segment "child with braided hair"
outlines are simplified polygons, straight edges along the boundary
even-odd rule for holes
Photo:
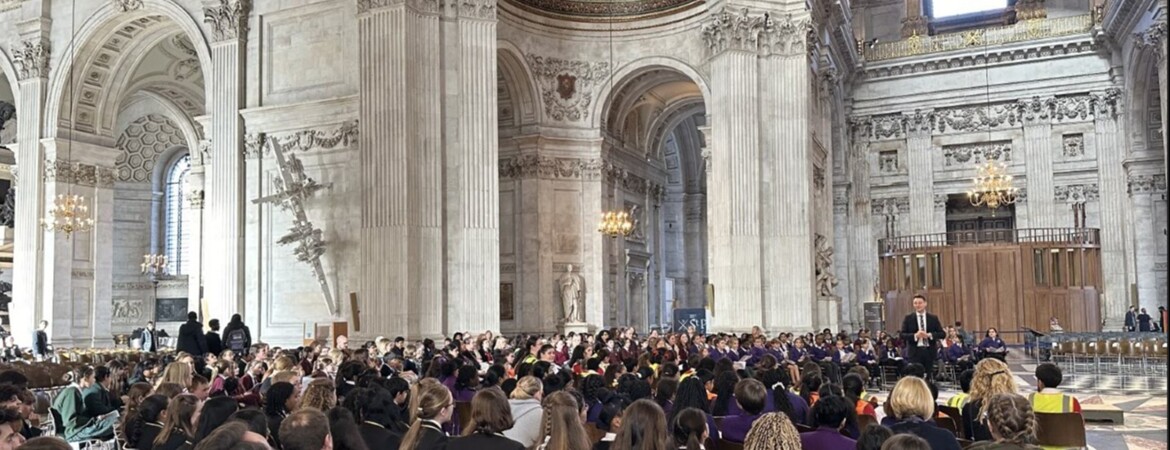
[[[993,440],[980,442],[970,447],[971,450],[1034,450],[1038,448],[1032,444],[1036,439],[1037,422],[1029,401],[1023,397],[1015,394],[1004,393],[995,395],[988,400],[987,407],[987,421]]]
[[[754,421],[744,441],[743,450],[801,450],[801,440],[798,432],[788,416],[783,413],[775,412],[766,414]]]
[[[551,394],[542,400],[541,432],[536,442],[529,450],[590,450],[590,441],[581,422],[579,406],[575,397],[567,392],[561,391]]]

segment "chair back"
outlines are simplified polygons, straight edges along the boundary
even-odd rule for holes
[[[1037,421],[1037,443],[1042,446],[1065,447],[1086,447],[1086,430],[1082,415],[1078,413],[1035,413]]]
[[[956,423],[958,422],[955,418],[949,417],[936,417],[935,419],[936,425],[940,428],[948,430],[957,437],[960,436]]]
[[[604,430],[599,429],[594,423],[587,423],[584,427],[587,435],[592,443],[595,444],[603,439],[606,434]]]
[[[795,424],[795,427],[799,433],[804,433],[811,432],[815,431],[815,428],[802,424]]]
[[[720,439],[717,442],[716,446],[716,450],[743,450],[743,444]]]
[[[945,414],[952,419],[955,425],[955,430],[956,436],[964,436],[964,431],[963,422],[961,419],[961,411],[957,408],[942,404],[936,406],[936,411]]]

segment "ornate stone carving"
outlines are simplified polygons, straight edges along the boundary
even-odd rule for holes
[[[143,183],[150,181],[159,155],[174,147],[187,145],[178,125],[162,115],[150,114],[140,118],[129,124],[119,137],[115,145],[121,151],[115,160],[115,166],[118,181]]]
[[[1025,126],[1032,125],[1039,125],[1047,123],[1050,119],[1055,105],[1055,98],[1048,97],[1044,98],[1033,96],[1032,98],[1018,100],[1017,104],[1020,111],[1020,118]]]
[[[559,289],[559,297],[563,306],[563,321],[566,323],[579,323],[584,321],[583,287],[584,281],[581,276],[573,272],[573,265],[568,265],[566,272],[562,275],[558,281]]]
[[[251,0],[219,0],[219,5],[204,7],[204,21],[212,27],[212,34],[215,41],[224,41],[234,39],[246,39],[248,32],[248,19],[251,9]]]
[[[941,109],[936,111],[936,131],[941,133],[952,132],[974,132],[997,128],[1007,125],[1014,126],[1019,123],[1017,106],[1015,102],[986,105],[967,105],[958,107]]]
[[[244,149],[243,156],[247,159],[255,159],[260,157],[265,153],[266,135],[263,133],[250,133],[245,135],[244,140]]]
[[[1016,16],[1017,21],[1021,22],[1026,21],[1043,19],[1047,18],[1046,8],[1043,0],[1018,0],[1015,6]]]
[[[898,152],[895,150],[890,150],[888,151],[880,151],[878,157],[878,163],[879,171],[883,174],[895,174],[899,173],[899,169]]]
[[[1083,95],[1063,96],[1054,98],[1053,111],[1053,117],[1058,120],[1087,120],[1091,112],[1091,96],[1084,94]]]
[[[545,109],[545,113],[551,118],[558,121],[577,122],[588,118],[594,94],[593,90],[599,82],[605,80],[611,69],[608,62],[591,62],[561,59],[527,54],[525,58],[528,65],[532,70],[541,90],[541,96]]]
[[[874,198],[871,203],[871,211],[873,215],[880,215],[897,216],[904,212],[909,212],[909,197],[893,197],[891,198]]]
[[[944,210],[946,209],[949,198],[948,194],[935,193],[934,196],[934,208]]]
[[[185,198],[188,203],[188,207],[191,209],[203,209],[204,205],[204,200],[205,194],[203,189],[191,189],[186,193]]]
[[[1149,193],[1156,193],[1165,192],[1167,188],[1167,180],[1165,175],[1157,174],[1152,175],[1129,175],[1127,182],[1128,186],[1127,190],[1130,194]]]
[[[401,4],[404,0],[357,0],[356,4],[357,10],[359,14],[397,4]]]
[[[457,2],[459,14],[462,17],[486,20],[491,20],[496,18],[496,4],[497,0],[452,0]]]
[[[849,117],[849,123],[851,136],[854,144],[861,144],[869,141],[873,133],[873,120],[869,117]]]
[[[823,168],[814,166],[813,169],[813,183],[815,191],[822,191],[825,187],[825,171]]]
[[[22,42],[19,47],[12,49],[12,60],[16,68],[18,81],[28,80],[34,78],[47,78],[49,74],[50,46],[48,42],[37,39],[30,39]]]
[[[641,195],[646,195],[656,201],[660,202],[665,194],[665,187],[639,176],[613,164],[605,163],[602,170],[605,180],[611,182],[629,192]]]
[[[701,28],[700,32],[703,40],[710,51],[715,54],[728,50],[756,51],[760,32],[764,29],[767,16],[750,14],[747,8],[729,12],[726,7],[709,15],[707,21]]]
[[[533,155],[516,156],[499,160],[499,179],[525,179],[529,178],[546,179],[595,179],[600,176],[602,168],[606,165],[601,161],[594,159],[556,158]]]
[[[1085,152],[1084,145],[1084,139],[1083,134],[1071,134],[1063,135],[1062,140],[1062,153],[1065,157],[1074,158],[1083,156]]]
[[[903,123],[907,134],[920,137],[925,136],[929,136],[933,128],[935,119],[933,111],[924,111],[916,109],[913,113],[905,113]]]
[[[1016,205],[1027,203],[1027,187],[1022,187],[1017,190],[1016,199]]]
[[[1121,89],[1112,88],[1105,91],[1106,92],[1092,94],[1092,110],[1095,118],[1099,120],[1107,118],[1115,118],[1121,109]]]
[[[445,7],[449,7],[453,14],[455,13],[461,0],[449,0],[445,2],[442,0],[406,0],[406,4],[413,10],[419,13],[431,15],[436,15],[441,13]]]
[[[94,279],[94,270],[78,269],[73,269],[71,272],[71,278],[78,279]]]
[[[944,165],[948,167],[953,166],[960,166],[964,167],[980,165],[988,161],[1007,163],[1011,162],[1012,146],[1010,141],[1000,142],[954,145],[942,147],[945,160]]]
[[[1135,43],[1139,46],[1145,48],[1151,48],[1162,57],[1161,52],[1164,51],[1167,39],[1167,23],[1166,16],[1163,14],[1160,18],[1144,31],[1134,33]]]
[[[96,179],[95,187],[111,188],[114,186],[115,180],[115,169],[111,167],[104,167],[98,166],[95,171]]]
[[[143,8],[143,0],[113,0],[114,5],[123,13],[137,10]]]
[[[834,251],[827,238],[817,233],[814,238],[815,256],[814,270],[816,277],[816,289],[819,296],[824,297],[834,297],[833,291],[838,282],[835,276],[832,272],[833,256]]]
[[[359,132],[359,125],[357,119],[341,123],[336,128],[328,129],[317,129],[303,130],[287,134],[279,134],[269,135],[269,138],[279,140],[286,150],[291,152],[295,151],[306,152],[313,149],[331,149],[341,147],[345,148],[358,144]]]
[[[1099,191],[1097,183],[1089,183],[1087,184],[1080,184],[1060,186],[1054,187],[1055,196],[1055,200],[1072,204],[1083,203],[1090,201],[1097,201],[1099,198]]]
[[[792,14],[786,14],[782,19],[773,19],[769,14],[764,14],[764,23],[759,31],[758,40],[760,55],[775,55],[793,57],[806,55],[808,47],[812,41],[809,37],[812,26],[811,19],[807,17],[794,19]]]
[[[904,117],[900,114],[891,114],[893,115],[876,116],[871,118],[872,139],[895,139],[905,137]]]
[[[114,299],[112,302],[112,319],[114,323],[132,323],[136,324],[145,319],[144,314],[146,312],[144,306],[144,300],[140,299]]]

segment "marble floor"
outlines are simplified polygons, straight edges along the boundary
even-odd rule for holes
[[[1086,423],[1087,440],[1091,450],[1164,450],[1168,449],[1167,394],[1167,380],[1165,376],[1148,376],[1144,377],[1109,375],[1076,375],[1066,377],[1067,381],[1063,383],[1062,390],[1075,395],[1082,404],[1109,404],[1124,410],[1124,425],[1116,425],[1109,423]],[[1022,395],[1035,390],[1035,378],[1033,374],[1037,364],[1033,359],[1020,355],[1007,360]],[[943,402],[958,391],[952,384],[940,383],[939,401]],[[884,401],[885,391],[875,394]]]

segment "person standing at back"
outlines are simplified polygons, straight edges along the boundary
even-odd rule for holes
[[[34,333],[32,351],[35,357],[39,361],[44,361],[49,355],[49,340],[47,333],[48,321],[42,320],[38,325]]]
[[[1137,321],[1137,316],[1136,307],[1130,306],[1127,311],[1125,317],[1124,322],[1123,331],[1130,332],[1136,331]]]
[[[945,338],[945,333],[937,316],[927,313],[927,301],[923,295],[914,295],[912,302],[915,311],[905,317],[900,332],[901,339],[907,343],[908,357],[909,361],[919,363],[926,369],[925,374],[928,380],[932,379],[934,363],[937,357],[939,341]]]
[[[188,312],[187,318],[187,322],[180,326],[178,340],[176,349],[180,352],[186,352],[194,356],[203,356],[207,351],[207,346],[205,337],[202,331],[202,325],[198,320],[197,312]]]
[[[1151,317],[1147,312],[1145,308],[1141,308],[1140,312],[1137,316],[1138,326],[1138,332],[1148,332],[1153,331],[1151,327]]]
[[[232,350],[236,355],[242,359],[247,355],[252,343],[250,332],[249,328],[243,323],[240,314],[234,314],[231,318],[228,324],[224,327],[222,337],[222,344],[224,348]]]
[[[206,332],[205,339],[207,345],[206,349],[207,353],[214,355],[218,355],[224,350],[219,332],[220,328],[220,323],[218,319],[211,319],[208,323],[209,331]]]

